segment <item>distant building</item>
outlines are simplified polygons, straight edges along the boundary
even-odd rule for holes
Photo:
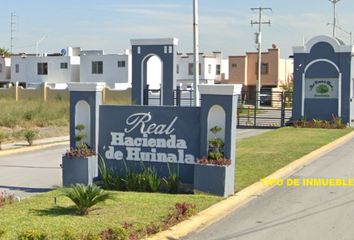
[[[206,54],[200,53],[200,64],[199,68],[200,84],[210,84],[219,83],[223,80],[228,78],[228,60],[223,58],[221,52],[214,52],[211,54]],[[188,87],[192,85],[194,81],[194,53],[188,53],[185,55],[178,53],[177,58],[176,75],[177,83],[182,85],[182,89]]]
[[[38,84],[46,82],[49,83],[60,83],[79,82],[80,78],[80,59],[79,54],[81,49],[69,47],[68,49],[62,50],[62,53],[38,55],[34,54],[19,54],[11,56],[11,82],[19,82],[21,85]]]
[[[6,58],[0,57],[0,86],[1,86],[10,82],[11,72],[11,60],[10,58]]]
[[[292,79],[293,71],[293,59],[280,59],[280,51],[274,44],[272,48],[267,51],[262,53],[261,82],[262,91],[266,90],[273,90],[278,88],[284,83]],[[243,84],[243,91],[251,92],[255,92],[256,87],[256,83],[258,76],[258,53],[254,52],[249,52],[242,56],[229,56],[229,79],[220,81],[223,83],[238,84]]]
[[[101,50],[90,50],[86,51],[81,51],[80,56],[80,82],[105,82],[109,87],[115,88],[115,84],[131,84],[131,73],[132,59],[130,50],[126,50],[123,54],[106,54]]]

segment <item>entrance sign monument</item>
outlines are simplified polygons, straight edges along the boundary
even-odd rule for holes
[[[144,76],[133,72],[132,99],[137,105],[128,106],[102,105],[102,95],[103,83],[73,83],[69,86],[70,94],[70,148],[76,148],[75,135],[75,125],[80,124],[85,124],[86,135],[90,137],[87,142],[99,155],[103,157],[107,167],[112,169],[118,174],[125,170],[125,165],[136,171],[140,171],[141,162],[147,167],[153,167],[161,177],[169,177],[169,167],[178,168],[180,182],[190,185],[196,190],[223,196],[228,196],[234,194],[236,131],[236,118],[237,103],[241,90],[241,85],[198,85],[202,100],[200,107],[187,107],[173,106],[173,92],[175,85],[173,77],[163,78],[162,82],[163,90],[166,94],[162,106],[142,106],[141,96],[144,89],[145,80]],[[216,126],[222,129],[218,137],[224,142],[223,151],[225,158],[230,159],[232,163],[228,166],[204,165],[198,163],[198,159],[208,155],[209,147],[209,141],[211,140],[210,129]],[[143,55],[151,56],[155,50],[162,50],[161,54],[174,55],[173,44],[160,48],[154,45],[154,41],[136,40],[132,43],[141,45],[133,45],[133,64],[133,71],[139,71],[143,73],[146,59]],[[169,71],[173,70],[173,56],[163,61],[163,66],[169,66]],[[67,168],[66,176],[78,173]],[[168,42],[170,40],[158,40],[157,44]],[[164,73],[165,76],[172,76],[173,73]]]
[[[294,54],[294,80],[293,119],[298,120],[302,118],[309,120],[315,119],[330,120],[334,117],[340,117],[346,123],[352,126],[354,125],[353,79],[354,67],[352,59],[353,57],[354,49],[352,45],[347,45],[342,41],[337,38],[323,35],[314,37],[303,46],[293,48]]]

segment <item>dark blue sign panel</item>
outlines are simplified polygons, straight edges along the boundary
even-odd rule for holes
[[[99,154],[112,164],[124,161],[140,163],[157,166],[159,168],[167,163],[178,164],[181,171],[181,175],[189,175],[188,178],[193,178],[193,167],[200,155],[200,108],[190,107],[181,107],[177,108],[160,106],[156,107],[136,106],[109,106],[105,105],[100,107],[99,140]],[[190,169],[183,173],[184,169]]]

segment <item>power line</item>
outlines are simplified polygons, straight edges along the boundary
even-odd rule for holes
[[[260,7],[258,8],[251,8],[252,11],[258,11],[259,13],[259,17],[258,21],[251,21],[251,25],[257,25],[259,26],[258,33],[256,33],[256,42],[258,50],[258,69],[256,85],[256,101],[257,109],[260,105],[260,102],[257,96],[259,96],[261,89],[261,58],[262,52],[261,54],[262,32],[262,25],[269,25],[271,24],[270,20],[266,21],[263,21],[262,16],[263,11],[270,10],[268,11],[272,11],[272,8],[264,8]]]

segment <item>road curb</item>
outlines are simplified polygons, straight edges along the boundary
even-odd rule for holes
[[[69,141],[61,141],[59,142],[50,143],[46,144],[43,144],[32,146],[16,148],[12,149],[4,150],[0,151],[0,157],[2,156],[6,156],[14,154],[25,153],[48,148],[56,146],[67,145],[69,144]]]
[[[253,184],[234,195],[224,200],[213,205],[187,220],[176,225],[167,230],[150,237],[147,239],[154,240],[160,240],[164,239],[168,240],[179,239],[193,232],[200,231],[211,224],[216,222],[233,211],[243,206],[250,201],[262,194],[271,189],[273,187],[263,187],[260,181]],[[309,164],[325,154],[344,144],[354,138],[354,130],[344,136],[296,160],[265,178],[272,178],[274,179],[285,178]]]

